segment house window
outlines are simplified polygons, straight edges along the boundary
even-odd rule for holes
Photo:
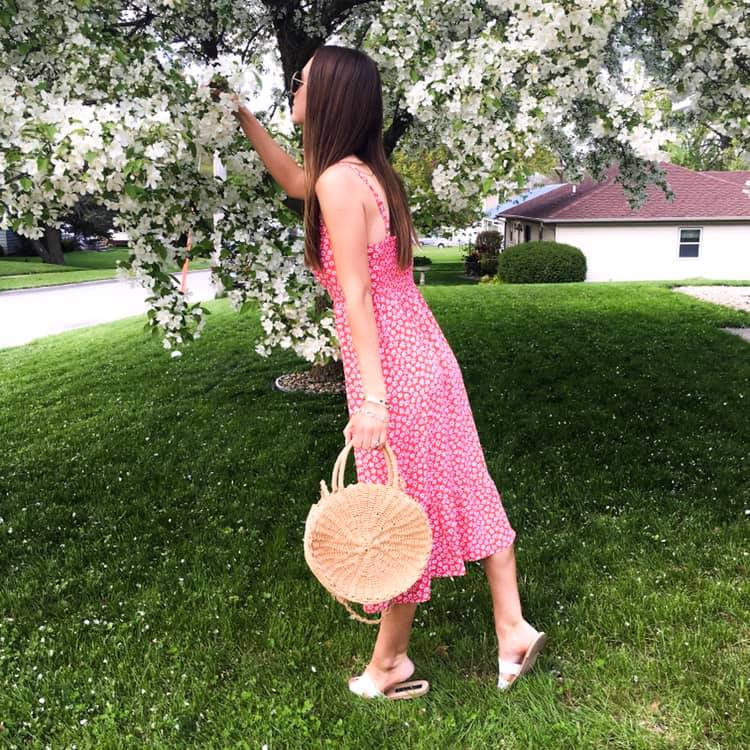
[[[526,224],[525,226],[524,224],[524,242],[529,242],[531,238],[531,229],[530,225]]]
[[[699,256],[699,250],[701,235],[701,228],[680,228],[679,251],[679,257],[696,258]]]

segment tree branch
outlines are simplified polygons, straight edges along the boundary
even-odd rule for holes
[[[383,138],[384,146],[386,153],[389,157],[400,139],[412,124],[414,120],[413,115],[406,110],[400,110],[400,100],[397,100],[394,110],[392,121],[389,127],[384,133]]]

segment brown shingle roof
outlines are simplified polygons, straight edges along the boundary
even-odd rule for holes
[[[620,169],[615,164],[608,168],[602,181],[597,183],[588,174],[576,188],[570,183],[499,213],[498,217],[523,217],[543,220],[549,223],[600,220],[632,220],[655,221],[670,219],[715,218],[750,220],[750,196],[743,192],[744,183],[750,179],[750,171],[698,172],[666,162],[658,162],[666,173],[666,179],[675,194],[674,200],[668,201],[659,185],[650,184],[646,187],[648,198],[638,212],[630,208],[622,186],[613,180]]]

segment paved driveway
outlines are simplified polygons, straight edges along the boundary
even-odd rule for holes
[[[73,329],[97,325],[141,314],[145,317],[147,308],[146,298],[151,293],[136,282],[132,287],[128,280],[106,280],[85,283],[0,292],[0,348],[22,345],[36,339]],[[210,283],[210,270],[201,270],[188,273],[187,284],[188,299],[191,303],[215,299],[215,291]],[[178,272],[172,276],[180,283],[182,273]]]

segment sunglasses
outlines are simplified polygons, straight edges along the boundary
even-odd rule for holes
[[[290,87],[290,91],[293,95],[305,82],[301,79],[301,71],[297,71],[291,77]]]

